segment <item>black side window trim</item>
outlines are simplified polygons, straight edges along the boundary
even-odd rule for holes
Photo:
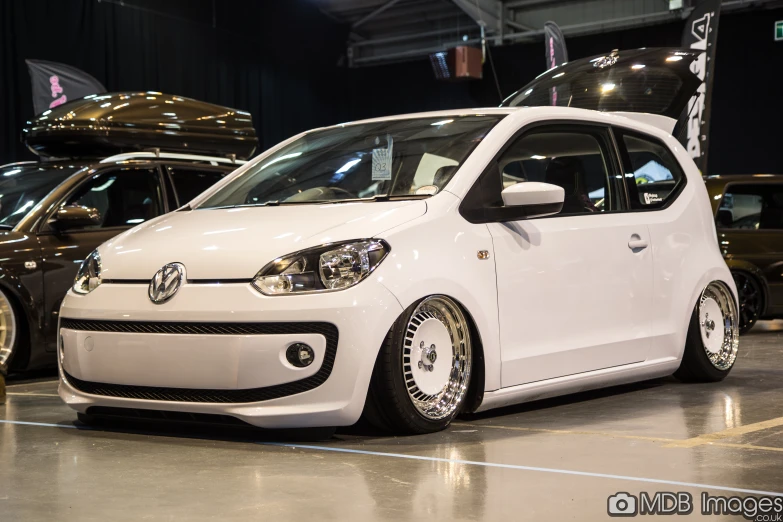
[[[608,215],[629,212],[630,203],[627,197],[627,189],[620,183],[614,183],[618,193],[621,210],[590,213],[571,213],[529,218],[503,206],[500,194],[502,188],[498,174],[498,161],[513,144],[525,134],[544,128],[548,131],[565,130],[575,132],[581,131],[593,135],[600,135],[601,147],[609,156],[608,174],[615,179],[623,174],[622,162],[617,155],[618,151],[617,146],[613,141],[612,129],[610,125],[597,122],[588,122],[568,120],[548,120],[531,123],[518,130],[495,155],[467,193],[460,205],[459,212],[468,221],[474,224],[514,221],[524,219],[548,219],[573,216]]]
[[[162,167],[165,173],[165,178],[172,188],[177,204],[177,209],[188,203],[188,201],[182,201],[177,190],[176,185],[172,176],[172,170],[177,169],[181,169],[191,171],[202,171],[212,173],[218,173],[222,174],[221,179],[224,178],[233,171],[233,169],[220,167],[221,166],[210,166],[201,164],[197,165],[169,163]]]
[[[628,210],[625,212],[647,212],[664,210],[677,200],[688,182],[687,175],[678,161],[676,156],[671,150],[668,145],[656,137],[634,130],[618,127],[612,127],[611,130],[614,136],[620,157],[624,182],[626,185],[626,191],[628,194]],[[630,190],[627,185],[630,181],[629,177],[625,176],[625,167],[631,168],[632,162],[623,138],[624,135],[650,142],[662,147],[668,152],[674,162],[674,166],[680,175],[680,180],[664,201],[662,205],[656,206],[652,205],[646,208],[632,208],[630,198]]]
[[[98,176],[116,170],[154,170],[158,173],[158,178],[161,190],[162,215],[169,213],[172,209],[169,208],[163,172],[158,164],[152,163],[141,165],[115,165],[109,164],[105,167],[95,169],[83,179],[70,188],[56,203],[52,204],[50,208],[43,218],[38,224],[35,233],[38,235],[53,234],[57,233],[48,224],[49,220],[67,200],[83,186],[90,182]],[[79,229],[69,230],[68,234],[83,232],[92,232],[111,229],[124,230],[133,227],[120,227],[118,226],[83,230]]]
[[[757,233],[761,232],[766,233],[771,233],[775,232],[779,233],[783,233],[783,228],[765,228],[751,229],[729,228],[720,228],[717,222],[717,213],[720,208],[727,193],[732,186],[774,185],[779,185],[783,191],[783,182],[769,181],[752,182],[744,181],[730,181],[725,184],[721,195],[721,199],[718,204],[718,208],[713,215],[717,233]]]

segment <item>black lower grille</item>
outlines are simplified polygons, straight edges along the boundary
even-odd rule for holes
[[[338,341],[338,330],[333,324],[321,322],[229,323],[151,322],[61,319],[60,327],[74,330],[107,332],[220,335],[321,334],[326,338],[325,356],[321,367],[316,374],[298,381],[259,388],[232,390],[196,389],[140,386],[103,383],[80,380],[64,372],[66,379],[76,389],[89,394],[121,398],[162,401],[203,403],[241,403],[260,402],[306,392],[323,384],[331,374],[336,356]]]
[[[202,424],[236,426],[241,426],[246,427],[250,425],[237,418],[228,415],[195,413],[171,411],[108,407],[93,406],[86,409],[86,414],[90,416],[119,418],[132,420],[145,421],[158,421],[192,423]]]

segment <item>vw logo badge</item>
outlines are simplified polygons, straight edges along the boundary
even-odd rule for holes
[[[169,263],[156,272],[150,283],[148,294],[151,301],[157,304],[162,304],[169,300],[176,294],[185,278],[185,268],[183,264],[179,263]]]

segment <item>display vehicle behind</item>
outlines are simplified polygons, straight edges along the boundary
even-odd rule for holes
[[[783,317],[783,275],[780,268],[783,263],[783,175],[722,175],[708,177],[705,181],[715,215],[720,248],[736,282],[738,292],[740,329],[741,333],[749,331],[759,319],[773,319]]]
[[[0,166],[0,362],[18,371],[56,365],[57,326],[60,305],[82,261],[99,245],[125,230],[181,207],[234,169],[256,148],[249,114],[176,96],[150,92],[97,95],[67,103],[45,112],[27,124],[22,135],[28,147],[43,159]]]

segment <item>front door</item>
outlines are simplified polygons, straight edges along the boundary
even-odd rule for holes
[[[165,212],[160,174],[157,167],[125,167],[104,170],[82,183],[63,201],[62,206],[75,205],[95,208],[100,212],[102,224],[57,233],[47,226],[38,235],[41,248],[44,283],[44,303],[46,342],[48,351],[56,348],[56,327],[60,305],[65,295],[73,284],[75,276],[82,261],[101,244],[125,230]]]
[[[608,129],[581,125],[538,127],[516,139],[500,155],[497,165],[503,188],[518,182],[539,181],[560,185],[565,191],[564,207],[559,215],[488,225],[493,238],[497,277],[500,337],[502,356],[502,386],[507,387],[633,363],[645,360],[650,344],[653,266],[649,232],[643,214],[626,213],[627,198],[621,172]]]

